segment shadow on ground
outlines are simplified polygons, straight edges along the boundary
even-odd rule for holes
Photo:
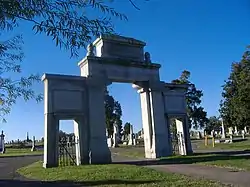
[[[77,182],[69,181],[56,181],[48,182],[34,181],[30,181],[10,180],[0,180],[0,186],[3,187],[17,187],[15,186],[22,187],[65,187],[74,187],[79,186],[77,187],[86,186],[90,186],[109,185],[130,185],[132,184],[137,185],[153,183],[160,182],[160,181],[151,180],[145,181],[139,181],[119,180],[112,180],[92,181]]]
[[[220,151],[215,151],[203,152],[199,153],[201,152],[194,153],[193,155],[202,155],[215,154],[222,155],[226,155],[230,156],[237,155],[249,154],[250,157],[250,150],[232,150],[228,151],[222,150],[218,150]]]
[[[223,152],[219,152],[199,153],[195,153],[191,156],[184,156],[176,157],[164,158],[156,160],[150,160],[134,161],[116,162],[113,164],[127,164],[143,166],[150,165],[158,165],[177,164],[192,164],[197,163],[214,161],[225,160],[229,160],[246,159],[250,159],[250,154],[249,156],[250,150],[246,150],[244,151],[237,151]],[[244,154],[249,154],[247,155],[242,155]]]

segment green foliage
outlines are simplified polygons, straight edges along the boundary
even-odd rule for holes
[[[122,122],[121,118],[122,114],[122,111],[120,103],[113,98],[113,96],[109,95],[108,91],[106,91],[104,105],[105,103],[105,110],[106,122],[106,126],[108,133],[109,138],[113,133],[114,125],[115,124],[116,124],[118,128],[118,131],[121,135],[122,127]]]
[[[186,94],[187,108],[187,112],[189,119],[190,128],[192,127],[196,129],[203,128],[207,122],[207,114],[204,109],[201,105],[201,98],[203,95],[202,91],[197,89],[195,85],[196,84],[191,83],[189,79],[191,74],[189,71],[185,70],[184,70],[181,75],[179,79],[173,80],[172,83],[179,84],[188,84],[189,86]]]
[[[250,52],[248,48],[244,53],[240,62],[236,62],[232,63],[230,76],[223,86],[223,90],[222,95],[223,99],[221,103],[220,112],[222,117],[224,121],[227,126],[236,126],[240,129],[242,129],[246,126],[250,126],[250,93]]]
[[[23,21],[30,22],[35,33],[43,33],[50,37],[54,40],[56,45],[71,51],[71,56],[78,56],[78,51],[81,47],[85,47],[91,40],[93,36],[97,38],[101,34],[108,34],[114,32],[111,18],[116,17],[125,21],[128,18],[123,14],[119,13],[112,8],[104,4],[104,1],[98,0],[26,0],[21,0],[23,1],[15,0],[10,1],[8,0],[2,0],[0,3],[0,27],[7,30],[15,28]],[[87,15],[88,10],[90,12],[98,11],[103,16],[101,17]]]
[[[207,123],[205,129],[207,132],[212,132],[210,131],[215,130],[219,131],[221,127],[221,122],[218,117],[214,116],[213,116],[209,118]]]
[[[127,122],[124,124],[124,130],[123,131],[124,135],[129,135],[130,133],[130,131],[131,123]]]
[[[3,122],[6,122],[5,115],[10,113],[12,105],[16,103],[17,98],[22,97],[26,101],[30,99],[35,99],[39,101],[43,100],[41,95],[36,95],[34,91],[31,88],[36,81],[40,81],[40,76],[32,74],[27,77],[20,77],[15,80],[10,78],[10,74],[18,76],[21,72],[21,63],[24,57],[22,50],[22,46],[23,42],[21,36],[17,36],[4,41],[0,41],[0,117]]]
[[[56,45],[67,50],[70,50],[71,56],[78,56],[78,50],[82,47],[86,47],[93,37],[98,37],[102,34],[107,34],[114,33],[112,18],[117,18],[123,20],[127,20],[127,17],[123,14],[116,11],[111,7],[107,6],[108,1],[96,0],[14,0],[0,0],[0,29],[1,33],[8,33],[23,23],[29,23],[36,34],[37,33],[42,33],[52,38]],[[12,105],[15,104],[18,97],[22,97],[26,100],[34,98],[39,101],[42,99],[41,95],[35,95],[34,91],[31,88],[35,81],[40,81],[40,77],[37,75],[31,75],[28,77],[22,77],[18,80],[13,81],[9,76],[2,74],[7,73],[21,73],[21,68],[20,64],[24,57],[21,47],[23,43],[21,36],[17,36],[6,41],[0,42],[0,87],[1,91],[0,96],[0,117],[5,121],[4,116],[9,113]],[[119,117],[115,121],[121,126],[122,123]],[[115,105],[116,109],[117,113],[120,107],[116,101]],[[113,121],[107,126],[112,127]],[[99,14],[94,15],[94,11]],[[113,116],[110,118],[114,121]],[[92,13],[90,15],[86,13]]]

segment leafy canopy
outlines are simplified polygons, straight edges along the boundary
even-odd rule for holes
[[[188,84],[189,86],[186,95],[187,108],[187,112],[189,120],[190,128],[192,127],[196,129],[201,128],[203,128],[207,122],[207,114],[204,109],[201,105],[201,98],[203,95],[202,91],[197,89],[195,85],[196,84],[191,83],[189,79],[191,74],[189,71],[185,70],[184,70],[181,75],[179,79],[173,80],[172,83],[179,84]]]
[[[120,103],[113,98],[113,96],[109,95],[108,91],[106,91],[104,105],[105,103],[105,110],[106,122],[106,126],[108,133],[109,138],[112,135],[114,131],[114,125],[117,125],[118,129],[118,133],[121,134],[122,128],[122,122],[121,118],[122,114],[122,111]]]
[[[228,79],[223,86],[223,90],[222,95],[223,99],[221,102],[220,113],[227,126],[236,126],[240,129],[242,129],[246,126],[250,126],[250,93],[250,52],[248,47],[244,53],[240,62],[236,62],[232,63],[231,68],[231,72]]]
[[[0,3],[1,10],[0,11],[0,28],[10,30],[20,25],[21,21],[30,22],[35,33],[43,33],[50,37],[54,40],[56,45],[71,51],[71,56],[78,56],[78,50],[82,47],[86,47],[93,37],[97,37],[101,34],[114,32],[111,17],[117,17],[125,20],[128,18],[123,14],[119,13],[112,8],[104,4],[104,2],[99,0],[21,0],[23,1],[15,0],[10,1],[8,0],[2,0]],[[87,12],[94,12],[96,10],[103,16],[99,16],[88,15]]]
[[[78,56],[78,51],[81,47],[85,47],[90,42],[92,37],[113,32],[113,26],[111,18],[116,16],[120,19],[127,19],[125,15],[117,12],[112,8],[104,4],[104,2],[99,0],[18,0],[0,0],[0,30],[5,40],[0,41],[0,114],[0,118],[6,121],[4,116],[9,113],[13,104],[15,104],[18,97],[22,97],[26,100],[34,98],[38,100],[42,99],[41,95],[35,95],[35,92],[31,88],[35,81],[40,81],[39,75],[32,75],[15,80],[12,77],[14,72],[16,76],[21,74],[21,63],[24,59],[24,55],[22,51],[23,40],[21,35],[9,38],[10,32],[25,22],[30,24],[35,33],[45,34],[53,39],[56,45],[69,51],[70,49],[71,57]],[[87,12],[91,13],[96,10],[99,16],[88,15]]]

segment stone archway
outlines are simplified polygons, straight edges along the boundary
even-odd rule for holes
[[[45,140],[44,167],[50,167],[57,166],[57,158],[52,149],[56,147],[55,140],[56,128],[53,124],[57,124],[57,120],[54,120],[53,117],[67,118],[67,116],[73,119],[85,116],[78,126],[80,143],[79,160],[78,164],[89,163],[111,163],[111,155],[107,145],[106,136],[105,113],[103,100],[106,87],[113,82],[122,82],[131,83],[140,95],[142,114],[142,120],[144,132],[145,158],[158,158],[172,155],[172,149],[169,128],[169,121],[168,116],[176,114],[186,115],[186,109],[185,92],[188,85],[179,85],[171,84],[160,81],[159,70],[162,65],[152,63],[148,52],[144,53],[144,49],[145,43],[136,39],[113,35],[109,36],[103,35],[88,46],[88,51],[87,56],[78,63],[81,70],[81,76],[51,75],[45,74],[43,78],[45,85]],[[184,132],[185,141],[183,145],[180,149],[185,149],[184,155],[192,152],[192,151],[187,123],[183,123],[184,125],[180,126],[181,132]]]

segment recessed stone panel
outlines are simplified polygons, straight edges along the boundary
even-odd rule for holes
[[[54,112],[67,111],[78,111],[80,112],[83,108],[83,92],[79,91],[75,91],[59,90],[54,90],[53,93],[53,110]]]
[[[185,98],[186,97],[175,95],[165,95],[165,104],[166,112],[169,113],[186,113]]]

